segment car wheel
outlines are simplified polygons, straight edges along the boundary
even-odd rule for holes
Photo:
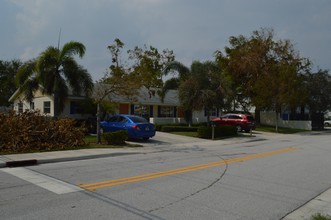
[[[237,132],[241,132],[242,130],[242,129],[241,125],[236,125]]]
[[[149,141],[149,137],[144,137],[143,140],[147,141],[148,139]]]
[[[331,125],[329,123],[325,123],[324,126],[327,127]]]
[[[250,133],[252,131],[250,129],[246,129],[245,131],[246,133]]]

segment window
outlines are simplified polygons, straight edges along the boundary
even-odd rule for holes
[[[240,116],[236,115],[231,115],[230,114],[229,119],[242,119]]]
[[[218,116],[218,109],[217,108],[214,108],[207,110],[206,108],[204,114],[206,116],[208,116],[208,112],[209,110],[209,116]]]
[[[119,116],[117,120],[117,122],[121,123],[125,123],[129,121],[124,117],[120,116]]]
[[[70,104],[70,114],[83,114],[83,110],[80,103],[76,101],[71,101]]]
[[[43,104],[43,111],[46,115],[47,114],[51,113],[51,105],[50,101],[45,101]]]
[[[148,121],[144,118],[136,116],[130,116],[129,118],[135,123],[147,123]]]
[[[175,117],[175,108],[172,106],[159,106],[159,117]]]
[[[18,103],[18,113],[23,113],[23,103]]]
[[[35,103],[34,102],[30,102],[30,110],[34,110],[35,108]]]
[[[114,116],[112,117],[111,117],[106,121],[111,122],[116,123],[114,122],[119,123],[125,123],[129,121],[124,117],[120,116]]]
[[[148,117],[152,116],[152,106],[144,105],[131,105],[131,114],[134,115],[140,116],[146,118],[150,118]]]
[[[137,115],[141,116],[144,115],[148,115],[149,111],[149,107],[146,105],[134,105],[134,114]]]

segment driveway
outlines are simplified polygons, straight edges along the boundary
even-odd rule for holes
[[[197,138],[185,136],[172,134],[158,131],[155,136],[147,141],[139,140],[129,141],[130,143],[135,144],[140,144],[149,147],[153,147],[163,145],[170,145],[183,144],[194,143],[210,141],[212,140],[209,140]]]

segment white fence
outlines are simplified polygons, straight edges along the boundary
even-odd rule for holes
[[[185,122],[184,118],[150,118],[150,123],[157,124],[174,124],[185,123]]]
[[[280,117],[280,115],[278,115],[278,126],[281,127],[291,128],[308,130],[312,130],[312,126],[311,121],[302,121],[286,120],[282,120]],[[276,124],[276,119],[275,112],[260,112],[260,123],[266,125],[275,126]]]
[[[185,119],[183,118],[150,118],[150,123],[157,124],[175,124],[186,123]],[[202,122],[206,122],[208,120],[197,118],[199,117],[196,117],[192,118],[192,120],[193,124],[202,123]]]

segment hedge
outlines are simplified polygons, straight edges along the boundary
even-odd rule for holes
[[[161,131],[164,132],[197,132],[198,128],[199,127],[195,127],[181,126],[162,126]]]
[[[173,124],[155,124],[156,131],[162,131],[162,128],[165,127],[189,127],[189,125],[185,123],[181,123],[175,124],[171,123]],[[197,128],[201,126],[206,126],[209,124],[206,122],[202,122],[204,123],[197,123],[192,125],[191,128],[199,129]]]
[[[126,130],[120,130],[118,131],[112,132],[108,132],[102,133],[102,138],[108,143],[106,144],[113,145],[124,145],[126,140],[128,139],[128,131]]]
[[[236,136],[237,134],[237,130],[235,126],[217,126],[215,127],[214,128],[214,138],[224,137],[231,136]],[[197,131],[198,133],[198,137],[200,138],[211,139],[212,137],[212,127],[200,126]]]

